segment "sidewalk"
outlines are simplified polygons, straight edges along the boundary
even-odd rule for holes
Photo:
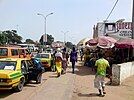
[[[106,84],[106,89],[107,95],[106,93],[105,97],[101,97],[97,96],[98,92],[99,91],[95,88],[94,87],[93,81],[94,79],[94,73],[91,69],[91,68],[83,66],[78,66],[78,71],[76,73],[74,85],[73,96],[72,95],[72,100],[134,100],[134,76],[128,78],[121,84],[123,85],[117,86],[113,86]],[[106,79],[106,82],[110,81],[108,80],[110,79]]]

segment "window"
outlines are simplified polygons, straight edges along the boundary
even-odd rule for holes
[[[108,31],[113,31],[113,25],[108,25]]]
[[[18,49],[11,49],[11,52],[12,56],[20,55],[18,53]]]
[[[37,53],[36,58],[49,58],[49,54],[38,54]]]
[[[49,54],[41,54],[41,58],[49,58]]]
[[[115,23],[107,23],[105,24],[106,26],[106,32],[115,32]]]
[[[4,48],[0,48],[0,56],[7,56],[8,54],[8,49]]]
[[[0,69],[7,70],[15,70],[16,66],[16,61],[0,61]]]
[[[24,49],[19,49],[19,53],[20,55],[25,54],[25,53]]]
[[[21,61],[21,66],[22,72],[23,74],[27,74],[28,70],[27,65],[26,67],[26,62],[25,61]]]
[[[33,69],[34,65],[32,61],[33,60],[27,60],[26,63],[27,61],[27,65],[29,69]]]

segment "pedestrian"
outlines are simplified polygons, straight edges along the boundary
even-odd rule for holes
[[[103,58],[103,54],[102,53],[98,53],[98,55],[99,59],[95,62],[95,66],[97,69],[96,75],[95,76],[94,83],[95,89],[96,87],[99,91],[98,97],[99,96],[106,96],[103,94],[106,94],[105,89],[105,80],[104,80],[106,76],[106,69],[109,68],[109,62],[105,59]]]
[[[75,47],[73,47],[71,52],[70,55],[70,61],[72,64],[72,73],[74,73],[75,65],[75,64],[77,61],[77,53],[75,49]]]
[[[67,63],[67,59],[68,59],[66,51],[66,48],[64,48],[62,54],[63,60],[62,61],[63,73],[66,73]]]
[[[42,64],[39,60],[35,58],[31,58],[31,60],[35,66],[36,68],[36,72],[42,73],[40,72],[45,72],[45,69]]]
[[[55,61],[56,63],[56,58],[55,54],[57,53],[56,49],[52,55],[53,58],[52,63],[52,71],[55,72],[56,70],[56,65]]]
[[[96,57],[94,53],[92,53],[91,56],[90,63],[91,61],[90,65],[91,64],[92,71],[95,71],[95,65]]]
[[[55,55],[56,58],[55,61],[57,72],[57,76],[58,78],[61,74],[62,70],[62,61],[63,59],[62,54],[58,49],[58,51]]]

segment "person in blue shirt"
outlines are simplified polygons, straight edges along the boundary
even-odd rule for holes
[[[77,50],[76,52],[75,47],[73,47],[71,52],[70,55],[70,61],[72,64],[72,73],[74,73],[75,65],[75,64],[77,61]]]

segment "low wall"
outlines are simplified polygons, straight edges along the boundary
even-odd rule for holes
[[[128,63],[117,64],[113,64],[112,69],[112,84],[115,85],[120,85],[125,78],[126,80],[126,78],[131,76],[134,75],[134,62],[126,62]]]

